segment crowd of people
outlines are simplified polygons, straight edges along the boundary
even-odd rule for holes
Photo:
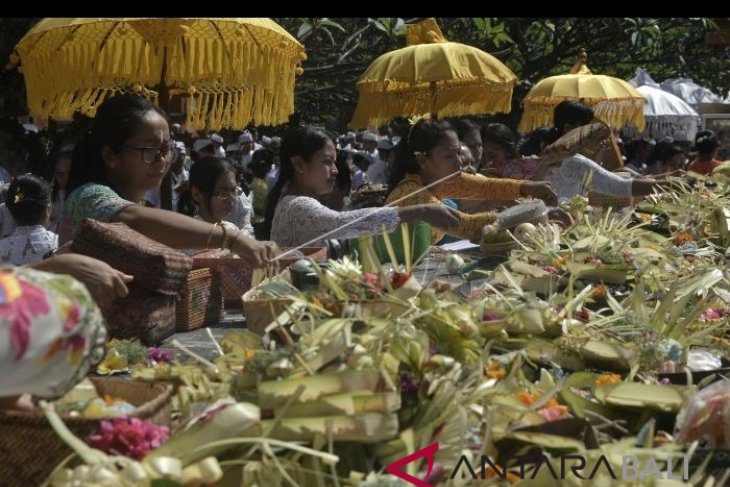
[[[216,133],[188,133],[179,124],[171,124],[166,113],[143,98],[129,94],[108,98],[98,109],[92,128],[72,147],[61,145],[49,160],[54,176],[50,182],[32,174],[18,174],[4,190],[0,216],[0,263],[11,266],[0,272],[0,286],[14,286],[27,292],[38,287],[38,271],[69,274],[85,284],[91,295],[73,295],[88,315],[77,320],[86,353],[91,353],[99,339],[101,326],[97,308],[125,295],[131,278],[96,260],[63,252],[84,219],[125,223],[140,233],[173,248],[227,248],[255,267],[263,267],[274,258],[276,246],[326,245],[329,240],[342,240],[394,230],[403,223],[426,222],[431,228],[432,244],[448,237],[478,239],[482,228],[496,220],[495,210],[511,205],[520,198],[537,198],[554,207],[585,191],[621,197],[646,195],[662,187],[664,177],[688,171],[708,175],[729,156],[727,135],[700,130],[692,147],[668,139],[657,141],[646,139],[622,142],[610,134],[604,145],[609,155],[566,153],[548,163],[542,152],[574,129],[596,123],[592,108],[571,100],[556,106],[553,127],[539,129],[520,139],[506,124],[481,124],[469,119],[439,120],[425,116],[413,124],[395,122],[376,131],[347,132],[339,135],[311,126],[288,127],[279,137],[259,137],[255,130],[246,131],[229,140]],[[354,208],[350,195],[365,188],[378,188],[385,194],[382,206]],[[64,373],[56,371],[46,380],[47,392],[77,374],[89,361],[80,361]],[[11,329],[12,345],[42,355],[44,347],[33,344],[42,334],[16,335]],[[169,171],[173,211],[163,209],[161,186]],[[13,384],[0,388],[1,396],[13,396],[21,390]],[[46,299],[66,299],[57,292]],[[39,367],[30,357],[26,366]]]

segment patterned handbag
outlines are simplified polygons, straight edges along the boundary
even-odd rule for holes
[[[185,285],[193,263],[192,259],[184,254],[142,235],[123,223],[104,223],[91,219],[85,219],[74,237],[71,247],[72,251],[98,259],[127,274],[134,276],[134,283],[149,290],[174,297]]]

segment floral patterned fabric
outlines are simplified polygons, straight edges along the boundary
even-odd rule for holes
[[[323,205],[315,199],[309,197],[292,195],[285,195],[279,201],[276,207],[272,223],[271,240],[283,247],[296,247],[326,234],[332,231],[336,231],[310,245],[317,246],[327,246],[326,239],[345,239],[381,233],[384,225],[388,232],[394,231],[400,223],[397,209],[391,208],[370,208],[341,212],[335,211]]]
[[[424,187],[420,175],[414,174],[408,174],[396,187],[387,198],[386,203],[392,202],[403,199],[396,206],[407,206],[419,204],[439,204],[443,199],[454,198],[469,200],[514,200],[520,196],[520,189],[523,181],[489,178],[479,175],[462,174],[438,186],[436,190],[432,189],[416,192]],[[455,236],[472,240],[477,240],[481,238],[481,230],[485,225],[495,222],[496,216],[493,211],[474,214],[459,213],[461,218],[457,230],[450,232]],[[432,244],[441,240],[446,233],[443,229],[432,228]]]
[[[0,268],[0,335],[4,336],[0,341],[0,362],[3,372],[0,376],[0,398],[28,393],[39,397],[52,399],[62,395],[87,374],[90,368],[98,363],[103,357],[106,332],[101,313],[84,285],[69,276],[52,274],[25,268]]]
[[[7,264],[20,265],[29,264],[41,261],[48,252],[54,250],[58,247],[58,235],[51,231],[47,230],[41,225],[25,226],[16,227],[12,235],[0,240],[0,264]]]
[[[108,186],[95,183],[89,183],[78,188],[70,194],[66,201],[63,215],[60,226],[60,244],[62,245],[72,239],[75,233],[85,218],[91,218],[103,222],[110,222],[121,211],[134,203],[124,199]]]

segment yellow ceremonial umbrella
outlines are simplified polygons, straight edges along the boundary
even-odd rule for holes
[[[569,74],[549,77],[540,81],[531,89],[523,100],[524,112],[518,128],[519,133],[525,133],[540,127],[552,125],[554,108],[561,102],[567,100],[578,100],[593,107],[595,116],[616,129],[621,129],[626,124],[632,125],[640,131],[644,129],[644,113],[645,97],[626,81],[614,77],[592,74],[585,64],[586,56],[583,52]]]
[[[359,100],[350,127],[359,128],[389,122],[392,118],[402,116],[406,117],[428,113],[436,114],[441,117],[510,112],[512,92],[518,78],[498,59],[475,47],[446,41],[435,19],[428,19],[417,24],[407,26],[407,47],[383,54],[370,65],[358,81]]]
[[[31,115],[42,120],[51,117],[57,120],[70,120],[76,111],[92,116],[106,97],[116,92],[133,90],[157,99],[164,109],[174,93],[186,95],[187,113],[186,126],[191,129],[243,128],[251,122],[261,126],[285,123],[294,109],[294,76],[302,72],[301,63],[306,57],[303,46],[281,26],[267,18],[48,18],[37,23],[16,46],[25,78],[28,104]]]

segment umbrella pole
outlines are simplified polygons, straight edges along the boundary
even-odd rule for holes
[[[170,98],[170,91],[166,81],[166,74],[167,64],[166,60],[167,54],[167,47],[164,47],[163,54],[162,70],[160,79],[160,83],[157,88],[158,94],[158,101],[160,108],[164,110],[169,116]],[[160,203],[162,209],[173,210],[172,205],[172,174],[171,172],[172,164],[171,164],[161,183],[160,192]]]

